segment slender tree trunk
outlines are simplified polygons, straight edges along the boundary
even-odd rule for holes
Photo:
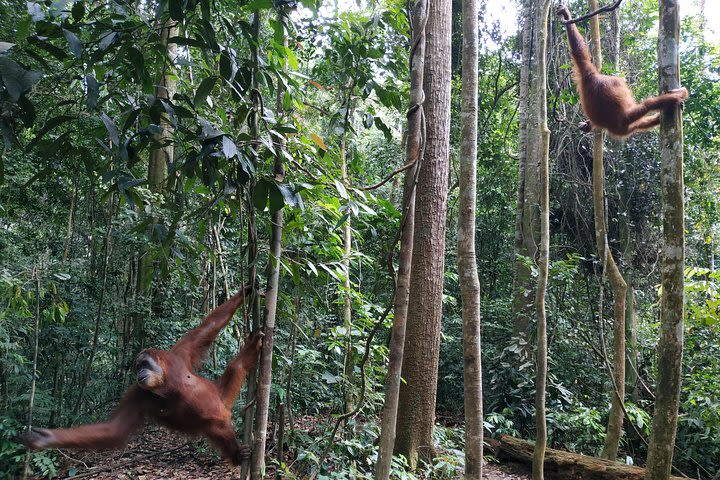
[[[92,370],[92,366],[97,349],[105,299],[107,287],[107,276],[111,245],[110,242],[112,227],[112,221],[114,206],[114,196],[112,193],[109,200],[109,205],[106,229],[103,244],[103,259],[102,270],[101,287],[97,308],[91,350],[85,366],[84,372],[81,378],[78,395],[75,406],[73,410],[73,415],[77,415],[83,400],[84,392]]]
[[[280,480],[284,478],[282,467],[284,460],[284,444],[285,422],[285,404],[279,403],[277,408],[279,412],[278,415],[278,424],[277,447],[277,455],[276,460],[280,468],[276,470],[275,479]]]
[[[683,329],[684,303],[684,264],[685,254],[684,231],[683,139],[682,111],[676,107],[663,112],[660,128],[662,209],[663,219],[663,239],[661,277],[662,294],[661,301],[660,336],[658,344],[658,375],[652,429],[648,451],[646,480],[666,480],[670,477],[677,425],[679,405],[684,334]],[[660,92],[680,87],[679,62],[679,39],[680,25],[678,0],[660,0],[660,16],[658,46]]]
[[[248,220],[248,263],[249,267],[248,280],[254,286],[248,306],[251,326],[245,330],[254,330],[260,326],[259,297],[256,287],[258,279],[257,275],[258,243],[256,217],[252,200],[256,178],[251,178],[247,196]],[[253,107],[249,124],[250,135],[253,140],[258,141],[259,133],[260,104],[258,75],[259,77],[260,54],[259,49],[261,16],[259,11],[254,12],[252,26],[252,36],[254,42],[251,46],[253,63],[252,72],[252,91],[251,96]],[[254,444],[254,424],[256,412],[256,404],[253,404],[246,409],[243,425],[243,444]],[[253,402],[256,398],[258,383],[258,375],[257,370],[253,370],[248,376],[247,383],[246,404]],[[248,476],[251,464],[253,460],[249,459],[242,463],[240,479],[245,480]],[[257,167],[257,157],[253,155],[251,159],[256,171]]]
[[[263,478],[265,467],[265,449],[268,427],[268,418],[272,377],[273,340],[275,327],[281,265],[283,218],[283,207],[271,214],[271,225],[270,252],[267,269],[267,287],[265,297],[264,322],[263,326],[265,335],[263,340],[262,351],[258,371],[258,384],[256,398],[256,413],[254,435],[253,450],[250,473],[253,480]],[[283,152],[286,148],[284,138],[279,138],[277,147],[278,153],[275,158],[274,167],[274,177],[277,182],[284,182]],[[283,98],[285,93],[282,84],[278,84],[278,95],[276,108],[280,119],[284,118]],[[279,20],[285,30],[288,17],[284,12],[279,12]],[[287,36],[284,36],[283,44],[287,48]]]
[[[296,358],[297,335],[298,329],[302,323],[301,298],[301,289],[299,285],[296,285],[295,306],[295,320],[292,324],[290,334],[290,359],[286,385],[285,401],[289,428],[292,432],[294,426],[293,409],[293,401],[292,388],[294,377],[294,369]]]
[[[629,392],[630,401],[636,403],[638,400],[638,364],[639,366],[637,335],[637,319],[635,311],[635,302],[633,284],[633,277],[630,273],[626,274],[627,285],[625,310],[626,330],[626,351],[627,355],[626,362],[626,376],[625,380],[626,388]]]
[[[519,89],[519,131],[518,142],[519,164],[513,264],[513,299],[512,304],[513,326],[513,340],[518,344],[519,352],[515,362],[518,367],[530,361],[532,352],[530,340],[530,326],[534,312],[535,294],[533,280],[530,269],[521,257],[536,258],[539,239],[540,221],[538,211],[539,200],[538,181],[538,166],[530,162],[531,139],[528,135],[529,119],[529,94],[531,71],[536,60],[533,48],[534,38],[533,33],[536,20],[534,16],[536,0],[523,0],[524,19],[522,33],[522,60]]]
[[[433,433],[434,428],[444,267],[447,195],[448,191],[450,114],[450,100],[451,2],[447,0],[429,1],[426,46],[426,59],[424,67],[424,88],[426,100],[427,139],[424,151],[423,166],[419,171],[418,178],[409,303],[412,307],[408,312],[402,374],[406,382],[400,387],[399,410],[395,451],[405,455],[412,467],[417,466],[418,459],[429,460],[434,456]]]
[[[425,54],[425,28],[427,20],[427,0],[414,0],[409,15],[412,27],[410,56],[410,100],[407,115],[407,132],[406,155],[407,164],[415,161],[415,165],[406,172],[403,193],[399,261],[395,292],[393,325],[390,339],[388,368],[385,386],[385,402],[382,417],[380,443],[375,474],[375,480],[387,480],[390,476],[393,447],[395,442],[399,396],[409,298],[415,210],[415,182],[420,165],[423,145],[424,103],[423,81]]]
[[[620,272],[608,243],[607,224],[605,217],[604,162],[603,156],[604,130],[596,130],[594,134],[593,151],[593,195],[595,231],[597,251],[602,267],[602,276],[607,275],[613,292],[614,319],[613,330],[613,365],[611,394],[612,399],[604,445],[601,457],[614,460],[617,456],[623,421],[625,382],[625,302],[627,286]],[[602,58],[599,23],[599,15],[590,19],[592,53],[593,61],[598,70],[602,70]],[[589,11],[598,9],[598,0],[589,0]],[[599,313],[599,321],[604,322],[602,308]]]
[[[71,197],[71,203],[69,208],[67,225],[66,228],[66,237],[63,252],[63,262],[67,261],[72,241],[73,226],[74,218],[74,213],[77,195],[77,185],[76,181],[73,181],[73,191]]]
[[[480,480],[482,476],[483,448],[483,410],[481,356],[480,293],[475,244],[477,129],[478,115],[477,111],[478,91],[478,9],[476,0],[463,0],[463,22],[461,136],[459,188],[458,251],[458,269],[462,303],[463,334],[465,435],[465,480]]]
[[[538,171],[536,186],[539,193],[539,246],[535,260],[538,271],[537,287],[535,299],[537,326],[536,379],[535,383],[536,393],[535,403],[536,437],[533,455],[532,476],[533,480],[544,480],[544,459],[547,446],[547,427],[545,405],[547,374],[547,336],[545,299],[548,279],[550,233],[549,228],[549,146],[550,134],[547,124],[547,104],[546,91],[547,75],[546,58],[547,54],[548,18],[551,0],[536,0],[532,17],[535,22],[533,26],[533,63],[530,71],[529,88],[528,165],[537,165]]]
[[[355,408],[355,388],[352,334],[352,303],[350,273],[350,256],[352,249],[352,233],[350,217],[349,215],[343,226],[343,235],[344,255],[342,263],[345,273],[345,277],[343,281],[343,323],[345,331],[344,374],[344,378],[345,388],[344,393],[345,413],[352,412]],[[342,179],[346,189],[349,188],[349,183],[347,159],[346,154],[346,133],[344,133],[340,145],[340,152]],[[349,101],[347,107],[350,108]]]
[[[40,309],[40,280],[38,268],[34,266],[32,275],[35,285],[35,311],[33,329],[33,356],[32,369],[31,386],[29,399],[28,420],[28,430],[32,429],[36,387],[37,369],[37,364],[39,345],[39,331]],[[27,479],[31,473],[29,465],[30,463],[30,449],[26,450],[24,467],[22,476],[23,480]]]

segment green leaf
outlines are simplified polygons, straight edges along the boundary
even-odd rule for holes
[[[27,13],[32,17],[33,21],[37,22],[45,19],[45,13],[41,5],[35,2],[26,1]]]
[[[87,96],[86,103],[89,109],[94,110],[97,106],[98,99],[99,95],[99,86],[98,82],[93,75],[89,74],[85,76],[85,80],[87,89]]]
[[[141,82],[145,75],[144,61],[144,57],[140,50],[134,47],[130,47],[127,51],[126,57],[130,62],[134,69],[137,81]]]
[[[84,17],[85,13],[85,6],[83,1],[76,1],[73,6],[71,11],[73,19],[77,22],[79,22]]]
[[[273,3],[272,0],[253,0],[248,3],[241,8],[247,11],[255,11],[265,9],[269,9],[273,7]]]
[[[230,55],[229,51],[225,50],[220,53],[219,67],[220,73],[225,80],[231,83],[237,71],[237,68],[234,60]]]
[[[256,209],[262,211],[266,208],[269,192],[269,184],[266,180],[260,179],[256,184],[253,193],[253,203]]]
[[[48,120],[45,124],[42,129],[38,131],[38,132],[34,138],[28,146],[28,149],[34,147],[47,132],[64,123],[75,118],[74,116],[65,115],[61,115]]]
[[[78,37],[72,32],[66,29],[62,29],[63,33],[68,42],[69,46],[71,52],[75,58],[81,58],[83,48],[82,43]]]
[[[334,183],[339,194],[341,198],[346,199],[348,198],[347,190],[341,181],[337,179],[334,179]]]
[[[209,48],[208,44],[204,40],[190,37],[186,38],[186,37],[175,36],[168,39],[168,43],[177,45],[182,46],[191,46],[196,47],[201,49],[205,49]]]
[[[109,134],[109,137],[115,148],[117,148],[120,144],[119,136],[117,128],[113,120],[104,113],[101,113],[100,117],[104,124]]]
[[[10,50],[15,44],[14,43],[2,42],[0,40],[0,54],[3,54]]]
[[[169,0],[168,4],[168,8],[169,12],[171,18],[178,21],[182,21],[184,17],[183,8],[184,10],[184,4],[183,0]]]
[[[199,86],[196,92],[193,102],[195,108],[199,108],[201,104],[205,103],[208,96],[211,92],[217,80],[217,76],[212,76],[204,79]]]
[[[227,136],[223,136],[222,144],[223,152],[224,156],[228,159],[235,157],[238,153],[237,147],[233,141]]]
[[[100,51],[104,51],[109,48],[118,36],[117,32],[110,31],[103,34],[98,47]]]
[[[285,203],[292,207],[297,206],[297,201],[296,194],[292,190],[289,185],[285,184],[278,184],[277,187],[284,199]]]
[[[11,102],[17,102],[21,95],[27,91],[42,77],[42,73],[37,71],[23,69],[19,64],[4,56],[0,56],[0,75],[10,98]]]
[[[17,102],[19,107],[21,108],[20,115],[21,120],[22,119],[23,123],[26,128],[32,128],[34,122],[36,117],[36,111],[34,106],[32,102],[30,102],[26,96],[22,95]]]
[[[270,213],[273,214],[283,208],[284,204],[284,197],[277,184],[272,183],[269,189],[269,195]]]

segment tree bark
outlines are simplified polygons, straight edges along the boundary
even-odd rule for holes
[[[352,335],[352,303],[350,273],[350,256],[352,249],[352,233],[350,217],[349,214],[343,226],[343,236],[344,254],[342,263],[345,273],[345,277],[343,281],[343,325],[345,329],[344,376],[344,384],[345,388],[344,393],[345,413],[352,412],[355,408],[356,398],[354,384],[354,369]],[[348,174],[348,170],[346,153],[346,138],[348,125],[345,125],[345,130],[340,146],[341,168],[342,180],[346,190],[350,187]],[[345,108],[350,109],[350,100]],[[349,100],[353,92],[349,92]]]
[[[674,107],[663,112],[660,128],[662,212],[663,222],[663,239],[661,273],[661,291],[660,336],[658,344],[658,373],[652,429],[648,451],[646,480],[665,480],[670,477],[677,425],[679,405],[684,334],[683,329],[684,303],[684,262],[685,256],[684,233],[683,135],[681,108]],[[679,40],[680,24],[678,0],[660,0],[660,15],[658,44],[659,82],[660,91],[663,92],[680,87],[679,60]]]
[[[435,453],[433,442],[442,302],[449,161],[450,93],[451,2],[447,0],[429,2],[426,32],[426,61],[424,67],[424,87],[426,102],[427,137],[422,166],[418,175],[409,305],[403,363],[402,376],[407,382],[400,387],[399,412],[395,451],[406,456],[413,469],[420,459],[431,459]]]
[[[424,102],[423,81],[425,54],[425,28],[427,20],[427,0],[414,0],[409,16],[412,27],[410,56],[410,98],[407,117],[406,163],[415,162],[415,166],[406,171],[403,192],[399,257],[394,300],[394,316],[389,348],[389,360],[385,386],[385,400],[382,417],[380,443],[375,473],[375,480],[388,480],[390,475],[393,449],[395,441],[399,396],[408,310],[415,215],[415,182],[420,164],[423,144]]]
[[[28,430],[32,430],[33,421],[36,386],[37,371],[39,344],[40,301],[40,279],[38,267],[34,265],[32,273],[32,279],[34,282],[35,292],[35,307],[33,329],[33,355],[32,368],[31,387],[29,397],[28,420]],[[30,465],[31,453],[29,449],[26,452],[22,478],[24,480],[31,474]],[[72,216],[72,206],[70,215]]]
[[[250,325],[246,325],[247,334],[260,326],[259,296],[256,288],[258,281],[257,271],[258,251],[258,240],[256,218],[254,207],[252,200],[256,179],[251,177],[247,193],[248,224],[247,228],[248,242],[248,281],[252,283],[253,289],[251,297],[248,303],[248,314]],[[252,36],[255,44],[251,45],[252,53],[252,60],[251,81],[252,89],[251,98],[253,107],[249,121],[249,133],[254,142],[257,143],[258,137],[260,111],[259,84],[258,80],[260,59],[259,45],[261,16],[259,11],[255,11],[253,15],[252,28]],[[258,379],[257,370],[253,370],[248,376],[247,383],[246,402],[249,406],[245,412],[243,424],[243,444],[254,444],[254,425],[256,409],[256,405],[249,403],[254,401],[257,393]],[[245,480],[249,474],[251,459],[242,463],[240,479]],[[251,161],[257,172],[257,152],[252,149]]]
[[[282,252],[283,208],[279,209],[271,214],[271,227],[270,250],[267,268],[267,286],[265,296],[264,323],[263,327],[265,335],[263,340],[261,356],[258,368],[258,383],[256,397],[256,412],[253,447],[250,472],[253,480],[262,479],[265,467],[265,448],[267,436],[270,399],[270,391],[272,380],[272,365],[273,345],[278,297],[281,256]],[[276,182],[284,182],[283,152],[286,148],[284,137],[278,139],[277,153],[274,163],[274,176]],[[283,100],[285,93],[283,86],[279,83],[276,108],[279,118],[284,118]],[[287,17],[281,10],[278,20],[283,26],[285,33]],[[283,38],[283,45],[287,47],[287,38],[286,33]]]
[[[522,31],[522,61],[519,88],[519,106],[518,111],[519,121],[518,145],[519,166],[514,246],[512,315],[513,321],[513,341],[517,343],[518,355],[515,363],[518,368],[531,360],[532,352],[530,328],[534,311],[535,297],[534,282],[530,269],[522,258],[536,259],[539,240],[540,219],[538,209],[539,202],[538,179],[538,165],[531,163],[529,127],[529,95],[531,72],[537,59],[533,50],[534,37],[533,32],[537,21],[534,16],[535,0],[523,0],[524,20]]]
[[[545,470],[553,480],[643,480],[645,473],[645,469],[638,467],[600,458],[552,449],[548,449],[545,459]],[[506,435],[501,435],[498,441],[492,441],[494,445],[495,455],[499,460],[508,460],[528,464],[532,462],[533,443]],[[681,477],[671,477],[672,480],[681,480]]]
[[[148,186],[153,193],[160,193],[165,192],[168,174],[168,164],[174,160],[174,147],[172,143],[173,127],[167,114],[162,112],[160,122],[161,131],[154,135],[153,139],[159,146],[151,151],[148,166]],[[177,89],[175,74],[174,61],[177,54],[177,45],[168,40],[178,35],[178,26],[176,21],[170,18],[161,23],[159,19],[162,12],[158,8],[158,19],[161,41],[162,45],[166,48],[170,60],[165,63],[164,70],[155,89],[155,96],[158,101],[171,101]],[[148,258],[146,249],[142,249],[137,259],[138,267],[136,291],[142,296],[148,296],[151,291],[154,263]],[[136,312],[133,319],[133,335],[142,347],[144,343],[144,324],[146,316],[143,312]],[[152,232],[157,219],[153,218],[149,231]]]
[[[462,305],[462,321],[464,370],[465,462],[464,478],[468,480],[480,480],[482,476],[483,448],[483,410],[481,356],[480,293],[475,244],[477,133],[478,114],[477,110],[478,94],[478,8],[476,0],[463,0],[462,13],[463,25],[462,76],[460,167],[459,180],[459,210],[457,246],[458,250],[458,268]]]
[[[614,321],[613,326],[613,361],[611,395],[612,399],[604,445],[601,456],[613,461],[617,456],[624,415],[625,370],[625,304],[627,285],[620,272],[608,243],[607,224],[605,217],[604,161],[603,152],[605,134],[603,130],[595,130],[593,142],[593,197],[595,233],[598,256],[602,266],[602,276],[607,275],[613,292]],[[590,19],[592,55],[593,61],[598,70],[602,70],[602,57],[599,22],[599,15]],[[594,11],[599,8],[597,0],[589,0],[589,10]],[[604,322],[602,309],[599,313],[599,322]]]
[[[97,307],[91,349],[82,375],[78,394],[73,412],[73,416],[77,415],[80,409],[84,395],[84,392],[88,382],[97,350],[105,299],[107,288],[108,265],[111,253],[111,244],[112,220],[114,212],[114,194],[111,194],[108,202],[109,206],[105,233],[103,243],[103,260],[101,277],[100,294]]]
[[[547,442],[547,427],[545,405],[547,374],[547,328],[545,299],[547,288],[549,260],[549,150],[550,132],[547,126],[547,101],[546,94],[547,72],[546,61],[548,28],[547,24],[551,0],[534,0],[532,16],[534,22],[533,29],[533,63],[530,70],[529,87],[528,144],[528,165],[537,165],[537,191],[539,195],[539,247],[535,258],[538,274],[535,300],[537,327],[536,375],[535,386],[536,390],[535,405],[536,438],[533,456],[532,476],[534,480],[544,480],[544,459]]]

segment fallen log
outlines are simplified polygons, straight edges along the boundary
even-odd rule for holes
[[[547,449],[545,457],[544,467],[545,477],[551,480],[643,480],[645,475],[645,469],[635,466],[599,458],[552,449]],[[519,462],[531,466],[534,446],[532,442],[515,438],[508,435],[501,435],[494,444],[495,455],[500,460]],[[670,480],[689,480],[685,478],[672,476]]]

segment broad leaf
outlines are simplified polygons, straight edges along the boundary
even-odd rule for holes
[[[21,95],[30,89],[42,76],[41,72],[30,70],[26,70],[17,63],[10,59],[4,56],[0,56],[0,77],[4,83],[11,101],[16,103]]]
[[[82,43],[78,37],[72,32],[66,29],[63,29],[63,34],[68,41],[69,47],[71,52],[75,58],[81,58],[83,48]]]
[[[204,103],[205,103],[208,96],[211,92],[214,86],[217,81],[217,77],[212,76],[204,79],[199,86],[197,90],[193,101],[193,105],[198,108]]]
[[[120,144],[119,136],[117,128],[113,120],[104,113],[101,113],[100,117],[103,122],[104,123],[109,134],[109,137],[114,146],[117,148]]]
[[[87,89],[87,96],[86,103],[88,108],[92,110],[96,108],[98,100],[99,94],[99,86],[98,82],[93,75],[89,74],[85,76],[85,80]]]

